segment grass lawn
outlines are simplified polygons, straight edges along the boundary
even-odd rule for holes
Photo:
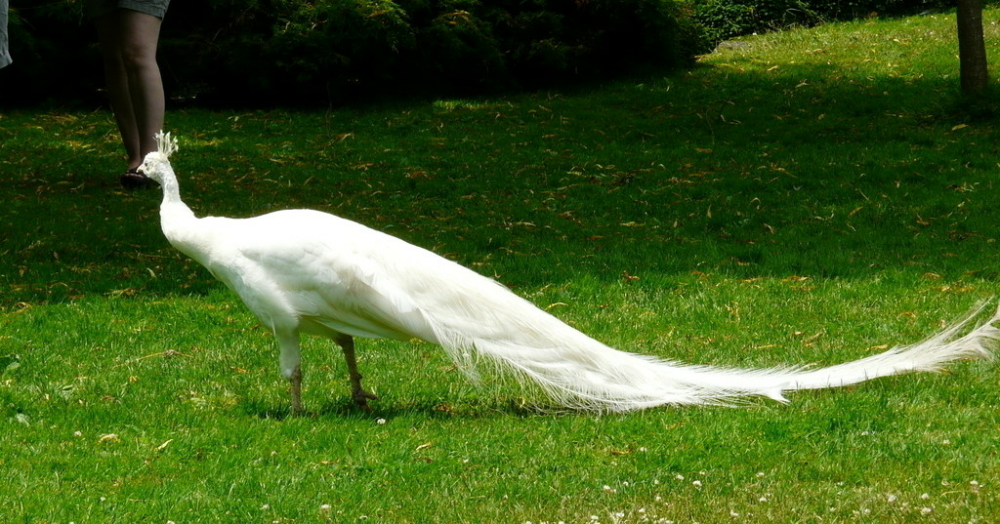
[[[16,111],[0,115],[0,456],[0,523],[552,523],[994,522],[1000,519],[1000,446],[997,365],[987,362],[958,363],[948,374],[895,377],[845,389],[792,394],[789,406],[762,399],[737,408],[656,409],[619,416],[547,412],[538,396],[497,379],[470,386],[439,349],[425,344],[359,340],[359,367],[379,399],[372,414],[352,410],[343,360],[328,340],[306,339],[304,402],[312,417],[288,417],[286,384],[278,375],[274,339],[209,273],[172,250],[158,229],[159,191],[128,193],[117,188],[121,149],[109,112]],[[199,214],[246,216],[298,206],[326,210],[402,237],[492,276],[574,326],[615,347],[693,363],[742,366],[838,363],[925,337],[998,290],[997,226],[998,132],[994,106],[965,110],[959,102],[953,14],[939,14],[891,21],[872,20],[754,37],[705,57],[694,71],[563,92],[313,112],[168,110],[168,125],[182,141],[173,162],[185,201]],[[998,56],[998,11],[986,11],[991,56]]]

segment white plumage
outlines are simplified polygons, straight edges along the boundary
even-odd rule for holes
[[[419,339],[442,346],[463,370],[472,373],[475,361],[488,360],[522,380],[537,384],[560,406],[600,411],[625,411],[664,405],[727,403],[745,396],[761,395],[782,401],[784,391],[843,386],[898,373],[939,370],[942,366],[957,359],[990,357],[1000,333],[992,324],[1000,318],[1000,312],[962,337],[958,334],[979,311],[921,343],[892,349],[860,360],[819,369],[781,368],[750,370],[684,365],[613,349],[572,328],[492,280],[423,249],[351,221],[313,210],[286,210],[246,219],[198,217],[180,200],[178,184],[168,158],[178,147],[169,134],[158,134],[159,151],[150,153],[139,170],[162,185],[163,199],[160,210],[162,231],[172,245],[206,267],[212,274],[232,289],[274,334],[279,344],[281,373],[291,382],[292,411],[301,412],[299,337],[303,332],[332,338],[344,350],[355,400],[364,409],[372,396],[363,390],[354,352],[353,337]]]

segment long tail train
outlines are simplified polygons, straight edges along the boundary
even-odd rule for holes
[[[786,391],[840,387],[895,374],[941,371],[946,364],[965,359],[993,358],[992,351],[1000,340],[1000,329],[992,325],[1000,320],[1000,309],[987,321],[958,336],[986,308],[984,303],[952,325],[919,343],[896,347],[875,355],[842,364],[810,370],[799,367],[744,369],[688,365],[613,349],[545,314],[526,315],[528,326],[518,326],[526,334],[516,341],[507,337],[470,339],[444,325],[435,325],[439,341],[460,364],[470,358],[470,351],[514,372],[519,379],[540,386],[557,404],[570,408],[606,412],[622,412],[666,405],[731,404],[744,397],[763,396],[784,402]]]

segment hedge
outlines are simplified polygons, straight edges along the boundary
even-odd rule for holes
[[[204,0],[197,2],[173,2],[163,23],[158,57],[168,97],[211,104],[244,105],[337,104],[382,96],[436,96],[482,94],[505,90],[542,87],[610,77],[645,68],[671,68],[689,64],[699,41],[689,19],[674,0]],[[96,100],[103,81],[95,32],[83,18],[81,0],[15,0],[11,13],[11,43],[15,64],[0,71],[1,105],[22,104],[41,101]]]
[[[201,0],[197,2],[174,2],[167,14],[161,34],[159,60],[169,98],[213,105],[337,105],[376,98],[406,96],[460,96],[557,86],[618,76],[646,69],[662,70],[690,65],[695,55],[711,50],[720,40],[751,33],[871,15],[901,15],[951,7],[951,0]],[[50,101],[100,102],[103,79],[95,32],[83,15],[82,0],[15,0],[11,9],[10,30],[14,65],[0,71],[0,107]]]
[[[954,0],[690,0],[695,22],[701,27],[702,35],[708,47],[728,38],[796,26],[810,26],[825,22],[875,16],[896,16],[916,14],[920,12],[954,7]]]

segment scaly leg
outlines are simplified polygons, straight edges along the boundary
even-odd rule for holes
[[[276,330],[275,334],[279,347],[279,362],[281,374],[290,382],[291,411],[292,415],[300,415],[304,413],[301,402],[301,390],[302,374],[300,362],[299,334],[293,331],[289,332]]]
[[[367,411],[371,411],[366,400],[377,400],[378,397],[365,391],[361,385],[362,375],[358,372],[353,338],[348,335],[341,335],[335,339],[336,343],[342,348],[345,358],[352,387],[352,397],[357,406],[363,410]]]
[[[301,402],[301,382],[302,378],[301,367],[297,365],[294,368],[289,378],[290,384],[291,408],[291,415],[300,415],[304,414]]]

